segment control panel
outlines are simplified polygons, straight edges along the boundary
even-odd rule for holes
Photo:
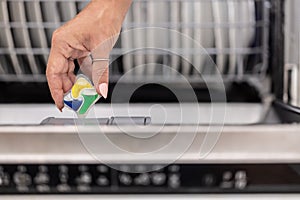
[[[263,192],[300,192],[300,165],[276,164],[257,164],[245,165],[223,164],[174,164],[166,166],[162,168],[158,165],[120,165],[112,168],[102,164],[50,164],[40,165],[30,164],[0,165],[0,194],[92,194],[125,193],[226,193]],[[125,171],[135,171],[138,173],[129,173]],[[145,168],[154,170],[144,170]]]

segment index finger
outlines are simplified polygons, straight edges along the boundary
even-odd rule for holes
[[[50,52],[50,53],[47,66],[46,75],[51,95],[55,103],[59,110],[60,110],[64,107],[63,100],[64,93],[63,88],[63,74],[67,74],[68,72],[68,59],[63,56],[55,47],[53,47]]]

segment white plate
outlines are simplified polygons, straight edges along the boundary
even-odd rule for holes
[[[26,26],[26,16],[24,2],[20,1],[21,2],[11,2],[11,6],[9,11],[11,14],[12,21],[19,22],[22,26],[22,28],[16,30],[19,30],[15,32],[14,37],[16,45],[26,49],[28,51],[26,55],[28,59],[30,69],[33,74],[37,74],[41,73],[35,61],[33,53],[31,51],[31,43],[30,39],[29,32]]]
[[[217,1],[213,1],[212,6],[213,4],[213,11],[214,21],[218,26],[228,22],[228,11],[227,2],[224,0],[215,0]],[[228,28],[219,27],[215,27],[215,42],[217,50],[222,51],[229,47],[229,32]],[[218,55],[217,53],[216,63],[220,73],[224,73],[225,71],[226,64],[229,56],[224,53],[219,53]]]
[[[157,44],[159,39],[157,38],[155,28],[150,28],[147,32],[147,48],[150,48],[151,48],[151,50],[150,52],[149,50],[146,56],[146,61],[147,65],[146,70],[146,75],[153,75],[155,72],[155,64],[157,61],[158,56],[155,53],[155,49],[152,49],[151,47],[156,47]],[[155,23],[156,24],[160,22],[160,18],[163,13],[160,13],[161,9],[160,10],[159,6],[164,4],[164,2],[147,1],[147,15],[148,13],[147,20],[147,25],[151,27],[155,27]]]
[[[256,15],[255,4],[255,0],[246,0],[241,2],[241,13],[245,13],[242,16],[242,21],[244,21],[250,24],[250,23],[254,24],[256,21]],[[245,45],[251,45],[255,37],[255,30],[256,30],[255,26],[249,26],[248,24],[247,28],[243,29],[243,31],[246,35],[247,32],[247,39],[245,39]]]
[[[133,65],[133,59],[132,52],[130,52],[133,47],[133,31],[128,30],[128,26],[132,23],[132,9],[128,9],[130,10],[128,11],[124,21],[123,24],[123,33],[121,33],[121,45],[122,47],[125,51],[123,55],[123,67],[124,73],[126,73],[130,71],[132,69]]]
[[[178,24],[180,20],[180,3],[177,1],[171,1],[170,4],[171,9],[170,12],[171,25],[176,27],[173,28],[174,31],[179,32],[180,32],[180,27],[179,29]],[[170,66],[176,70],[173,71],[175,75],[176,74],[179,72],[180,62],[179,52],[178,52],[175,50],[173,50],[175,54],[172,55],[170,64],[172,65]],[[170,48],[173,49],[177,49],[181,47],[181,43],[179,35],[179,33],[178,34],[174,33],[171,33],[171,41]],[[179,55],[176,55],[177,54]]]
[[[4,43],[6,43],[5,46],[6,47],[9,49],[10,59],[11,59],[14,70],[17,75],[22,74],[24,71],[21,67],[19,62],[15,51],[14,50],[14,43],[11,30],[8,28],[3,28],[0,32],[0,37],[2,38]],[[1,1],[0,4],[0,21],[9,24],[9,16],[7,2],[5,1]]]
[[[78,11],[82,11],[87,5],[89,2],[87,1],[83,2],[85,1],[81,2],[78,2]]]
[[[213,24],[212,3],[209,1],[200,1],[194,3],[194,22],[197,24],[205,23],[208,24]],[[207,48],[212,48],[214,44],[214,29],[212,28],[195,28],[194,31],[194,37],[195,43],[194,48],[199,48],[200,45],[204,50]],[[202,73],[205,66],[205,63],[211,60],[208,54],[200,54],[198,55],[194,55],[193,61],[194,67],[197,70],[194,70],[194,74]]]
[[[5,55],[1,55],[0,60],[1,58],[0,63],[0,74],[5,74],[7,70],[6,71],[8,64],[6,60]],[[5,39],[6,39],[5,30],[7,28],[3,28],[4,30],[5,31],[0,31],[1,46],[0,47],[2,48],[6,48],[8,47],[7,42]],[[2,8],[2,3],[4,2],[1,2],[0,5],[0,21],[1,25],[4,25],[4,18]]]
[[[190,2],[186,1],[188,2],[182,2],[182,22],[184,27],[182,28],[182,32],[184,36],[183,38],[182,36],[182,47],[184,50],[185,51],[190,51],[193,47],[193,43],[191,39],[187,39],[187,37],[193,38],[193,33],[192,29],[190,25],[193,21],[193,15],[194,7],[193,9],[194,2]],[[191,53],[188,53],[184,55],[185,58],[182,64],[182,74],[185,75],[189,75],[191,69],[191,65],[192,59],[193,57]]]
[[[70,20],[76,16],[77,12],[76,5],[75,1],[70,1],[66,2],[60,2],[60,15],[63,22],[66,22]]]
[[[148,1],[148,7],[147,5],[148,12],[147,21],[148,19],[148,24],[151,28],[147,32],[147,47],[151,47],[163,49],[168,49],[168,35],[167,31],[163,31],[157,24],[162,23],[166,23],[168,20],[168,2],[164,2]],[[161,60],[163,60],[163,56],[162,56],[158,54],[154,54],[150,53],[148,54],[147,55],[147,63],[151,64],[149,66],[148,64],[146,71],[147,71],[147,75],[154,75],[156,70],[156,64]],[[154,53],[155,53],[155,49],[154,48]]]
[[[0,75],[5,74],[6,74],[6,66],[8,66],[8,63],[7,63],[5,55],[0,55],[0,60],[1,58],[0,63]]]
[[[28,21],[33,22],[39,26],[43,26],[42,12],[41,8],[40,3],[39,1],[31,1],[33,2],[28,2],[26,7],[27,13]],[[47,38],[45,33],[44,28],[36,28],[31,31],[33,41],[32,41],[35,45],[33,46],[39,46],[37,47],[44,49],[42,50],[46,50],[48,49]],[[47,63],[48,56],[44,54],[43,55],[43,59],[45,64]]]
[[[46,29],[47,37],[48,42],[51,42],[52,34],[54,30],[60,26],[60,18],[57,6],[57,2],[53,1],[55,2],[49,1],[45,1],[47,2],[42,2],[42,9],[44,18],[44,22],[49,23],[52,25],[50,26],[54,25],[53,27],[49,28]]]
[[[231,26],[229,30],[230,50],[231,48],[234,52],[231,53],[229,57],[229,67],[228,74],[233,74],[236,72],[237,60],[237,56],[236,49],[242,47],[243,40],[245,39],[245,35],[239,33],[240,29],[236,27],[235,26],[239,23],[240,23],[241,18],[240,13],[241,15],[240,11],[241,3],[244,1],[238,2],[240,1],[235,1],[229,0],[228,2],[229,20],[230,26]]]
[[[34,58],[34,56],[32,52],[32,48],[30,39],[29,32],[26,26],[26,19],[25,6],[23,1],[19,1],[21,2],[11,2],[10,13],[11,13],[12,21],[19,22],[23,27],[19,29],[15,33],[15,40],[17,45],[27,49],[27,51],[28,51],[26,55],[28,59],[30,69],[33,74],[40,74],[40,69],[38,68]]]
[[[143,75],[145,70],[144,69],[143,65],[144,67],[145,61],[145,56],[143,53],[144,49],[143,49],[146,45],[146,38],[145,31],[137,29],[135,31],[134,29],[133,48],[135,49],[134,56],[134,63],[135,67],[134,71],[136,75]],[[146,2],[134,1],[132,7],[133,5],[133,18],[134,22],[138,24],[145,23],[147,14],[146,12],[146,8],[145,6]]]
[[[248,22],[246,23],[250,23],[255,24],[256,20],[255,0],[247,0],[242,4],[241,11],[243,13],[245,13],[242,18],[242,20]],[[257,27],[248,25],[247,28],[243,29],[243,34],[246,34],[243,46],[246,47],[250,47],[252,44],[255,38],[256,30],[256,28]],[[246,56],[244,56],[243,60],[247,60],[248,58],[247,54]],[[245,63],[247,63],[246,61]]]
[[[242,48],[246,48],[250,47],[251,43],[252,43],[255,36],[255,27],[246,24],[255,22],[255,2],[252,0],[245,0],[241,1],[228,1],[229,19],[230,23],[235,24],[241,24],[244,26],[240,28],[231,27],[229,31],[230,43],[230,48],[233,49]],[[235,53],[230,55],[229,62],[229,74],[234,74],[237,70],[237,66],[240,67],[243,67],[244,60],[248,56],[240,55]],[[238,70],[243,70],[242,68]]]

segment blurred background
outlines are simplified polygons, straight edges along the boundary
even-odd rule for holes
[[[270,51],[272,47],[270,43],[271,21],[271,2],[267,0],[194,0],[157,0],[153,1],[141,0],[135,0],[132,5],[127,15],[123,25],[122,33],[115,47],[111,53],[110,78],[111,90],[120,77],[126,73],[133,77],[126,79],[128,85],[143,84],[146,80],[155,80],[158,84],[146,84],[134,93],[131,99],[132,102],[172,102],[177,101],[167,89],[159,85],[161,82],[180,85],[179,75],[169,70],[162,70],[162,65],[171,67],[187,78],[195,90],[199,101],[210,101],[206,83],[212,85],[218,81],[218,74],[221,74],[225,84],[228,101],[239,102],[260,102],[260,91],[268,85],[267,75],[270,70]],[[90,2],[86,0],[63,1],[55,0],[50,1],[20,0],[3,0],[0,4],[1,13],[0,18],[1,33],[0,48],[0,88],[2,92],[0,102],[15,102],[23,103],[34,102],[45,103],[52,102],[46,82],[45,71],[53,31],[67,21],[71,19]],[[118,95],[117,101],[122,101],[122,94]],[[147,67],[135,68],[142,65],[152,65]],[[142,32],[140,28],[151,28]],[[192,101],[187,96],[186,101]],[[190,40],[185,38],[190,36]]]

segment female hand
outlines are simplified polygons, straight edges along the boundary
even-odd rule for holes
[[[92,78],[96,91],[105,98],[107,97],[108,87],[108,78],[109,70],[107,61],[91,63],[90,54],[95,58],[109,58],[109,54],[115,43],[121,30],[121,26],[132,0],[92,0],[83,11],[79,13],[76,17],[55,31],[52,37],[52,45],[47,66],[46,74],[50,91],[56,105],[61,111],[64,106],[63,101],[64,94],[72,88],[75,80],[74,70],[75,66],[73,60],[76,59],[81,63],[81,70],[86,74]]]

